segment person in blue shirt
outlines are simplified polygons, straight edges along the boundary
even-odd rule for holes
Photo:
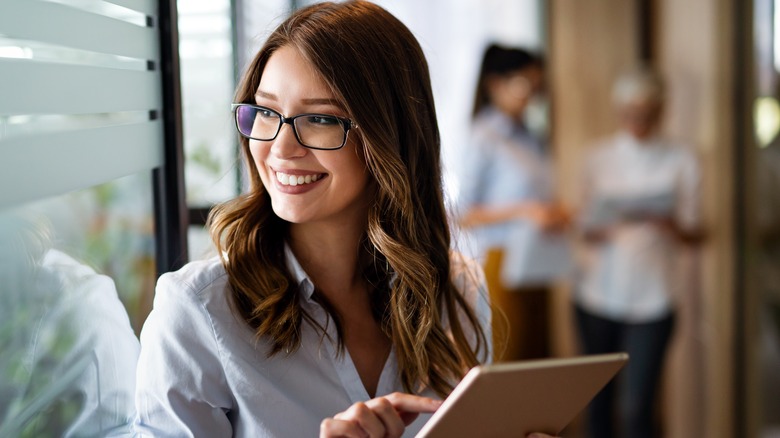
[[[502,289],[511,293],[490,292],[502,304],[511,326],[506,351],[502,358],[507,360],[545,356],[549,355],[547,322],[549,286],[561,272],[540,272],[530,265],[548,249],[544,248],[550,235],[562,239],[560,233],[568,224],[568,212],[555,201],[550,158],[544,140],[530,130],[526,122],[526,110],[543,88],[543,66],[540,57],[523,49],[490,44],[485,50],[476,87],[471,134],[463,158],[459,176],[458,211],[461,225],[470,232],[479,258],[486,263],[490,251],[500,250],[503,256],[500,275]],[[565,259],[546,263],[548,268],[564,265]]]

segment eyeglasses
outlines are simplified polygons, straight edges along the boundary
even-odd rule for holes
[[[280,131],[283,124],[288,124],[292,126],[297,141],[305,147],[320,150],[334,150],[342,148],[346,143],[349,130],[357,126],[350,119],[324,114],[301,114],[290,117],[286,117],[276,111],[266,107],[249,104],[242,103],[238,104],[232,104],[237,130],[243,136],[250,139],[262,141],[270,141],[275,139]]]

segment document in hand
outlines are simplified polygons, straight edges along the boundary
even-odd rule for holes
[[[537,432],[557,435],[617,373],[629,359],[626,353],[609,354],[503,363],[474,367],[456,387],[415,438],[481,437],[486,438],[525,437],[528,433]]]
[[[673,192],[665,192],[628,196],[603,196],[594,198],[586,210],[582,222],[586,227],[595,227],[608,225],[619,221],[625,218],[640,216],[667,216],[672,214],[675,204],[675,196]]]
[[[571,273],[573,265],[570,243],[567,236],[562,233],[549,233],[542,230],[536,225],[527,221],[515,221],[507,238],[501,269],[501,281],[506,288],[513,289],[525,285],[531,285],[548,284],[555,281],[566,279]]]

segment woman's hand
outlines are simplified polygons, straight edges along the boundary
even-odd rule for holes
[[[320,428],[320,438],[349,437],[371,438],[376,437],[401,437],[407,425],[416,419],[420,413],[433,413],[441,405],[441,401],[409,394],[395,392],[386,396],[379,397],[363,402],[356,403],[346,410],[322,421]]]
[[[543,231],[551,233],[560,232],[564,230],[572,221],[571,212],[561,205],[553,203],[548,204],[536,204],[532,210],[531,219],[534,220]]]

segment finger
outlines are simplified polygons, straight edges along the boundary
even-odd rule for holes
[[[366,404],[382,423],[387,437],[400,437],[404,432],[406,424],[400,413],[387,398],[381,397],[367,401]]]
[[[384,437],[386,434],[386,428],[384,424],[384,420],[380,418],[376,412],[366,403],[359,402],[354,404],[346,410],[333,417],[338,420],[349,421],[355,423],[370,437]]]
[[[332,438],[336,437],[355,438],[367,438],[370,436],[356,423],[351,421],[332,418],[326,418],[321,422],[320,429],[320,438]]]
[[[422,413],[431,413],[436,411],[442,402],[431,398],[408,394],[395,392],[384,397],[391,403],[396,410],[402,413],[413,413],[417,414]]]

